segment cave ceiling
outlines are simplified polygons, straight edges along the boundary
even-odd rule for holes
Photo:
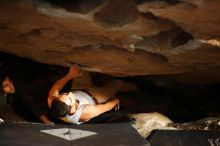
[[[84,70],[104,73],[116,76],[130,76],[143,75],[151,78],[155,75],[162,78],[177,79],[201,82],[219,82],[220,80],[220,19],[220,0],[214,0],[157,0],[96,0],[92,1],[86,0],[78,0],[74,1],[68,0],[2,0],[0,3],[0,51],[9,53],[34,60],[43,63],[68,67],[76,63],[80,65]]]

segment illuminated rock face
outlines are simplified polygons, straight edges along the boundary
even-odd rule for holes
[[[40,62],[57,65],[66,66],[70,66],[75,63],[80,64],[86,70],[100,72],[117,76],[153,75],[147,78],[160,79],[167,79],[180,82],[196,82],[207,83],[220,81],[220,26],[220,0],[197,0],[192,2],[188,0],[170,1],[151,1],[135,0],[137,1],[116,0],[110,1],[96,0],[92,2],[88,0],[78,0],[73,3],[69,0],[63,1],[62,5],[59,1],[42,0],[22,1],[5,0],[0,2],[0,51],[11,53]]]

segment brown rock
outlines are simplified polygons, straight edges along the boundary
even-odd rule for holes
[[[95,20],[102,24],[107,25],[105,26],[117,27],[125,25],[125,24],[133,22],[137,17],[139,13],[136,7],[136,4],[132,1],[134,0],[108,0],[108,1],[104,7],[97,12],[96,12],[94,16]]]
[[[93,10],[100,5],[103,1],[104,0],[91,0],[93,1],[85,0],[61,0],[63,1],[57,0],[44,0],[47,2],[59,8],[63,8],[67,10],[67,11],[81,13],[85,14],[88,13]]]
[[[138,75],[157,76],[177,81],[186,81],[203,83],[220,81],[219,73],[220,69],[219,34],[219,1],[215,0],[211,1],[202,0],[198,0],[192,3],[187,0],[183,0],[178,3],[168,3],[165,1],[135,1],[119,1],[115,0],[111,1],[106,1],[95,9],[84,14],[75,13],[67,10],[61,6],[59,8],[42,3],[34,3],[35,1],[9,1],[0,1],[0,51],[14,54],[40,62],[68,67],[75,63],[81,65],[85,70],[99,72],[117,76],[133,76]],[[87,1],[80,1],[82,5],[84,3],[90,5]]]
[[[220,11],[219,7],[220,5],[220,1],[216,0],[211,1],[205,0],[197,0],[189,3],[189,2],[190,1],[186,0],[188,2],[184,2],[174,5],[169,5],[166,3],[158,3],[158,1],[150,3],[146,3],[142,5],[139,6],[139,10],[143,12],[151,12],[155,15],[162,18],[168,19],[172,21],[179,26],[184,30],[191,34],[195,37],[206,39],[214,38],[218,38],[219,39],[220,28],[218,25],[220,22]],[[159,5],[161,6],[159,7],[155,7]]]

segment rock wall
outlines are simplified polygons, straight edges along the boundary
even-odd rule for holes
[[[57,0],[2,0],[0,4],[0,51],[14,54],[40,62],[68,67],[75,63],[81,65],[85,70],[99,72],[117,76],[130,76],[143,75],[154,79],[156,74],[156,79],[160,80],[166,78],[174,81],[211,83],[220,81],[220,26],[220,0],[194,0],[193,2],[188,0],[166,0],[162,1],[128,0],[96,0],[92,1],[86,0],[75,0],[77,1],[65,0],[61,1]]]

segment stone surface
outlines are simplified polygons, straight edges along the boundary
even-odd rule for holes
[[[133,0],[119,0],[121,1],[115,0],[108,0],[104,7],[102,9],[95,13],[94,18],[99,22],[104,25],[111,26],[116,26],[114,27],[122,26],[128,23],[134,22],[137,17],[138,19],[138,13],[139,15],[135,2],[134,4]]]
[[[164,115],[161,114],[156,112],[152,112],[154,113],[146,113],[132,114],[128,117],[134,120],[133,121],[134,123],[132,124],[134,128],[138,131],[141,136],[145,138],[150,135],[151,132],[156,129],[171,129],[173,130],[177,128],[169,127],[168,125],[172,123],[173,123],[169,118]]]
[[[169,126],[174,127],[180,130],[220,130],[220,117],[207,117],[209,118],[200,119],[195,121],[184,123],[173,123],[169,124]]]
[[[51,4],[57,7],[58,8],[64,8],[68,11],[72,12],[81,13],[85,14],[93,10],[99,6],[103,1],[104,0],[94,0],[90,1],[86,0],[73,0],[75,1],[69,0],[61,0],[63,1],[57,0],[43,0],[43,1]]]
[[[146,113],[130,114],[129,118],[133,120],[132,126],[138,131],[141,136],[145,138],[149,136],[153,130],[197,130],[219,130],[220,128],[220,118],[218,117],[210,117],[201,119],[194,121],[187,122],[183,123],[173,123],[169,118],[162,114],[155,112],[151,113]]]
[[[177,2],[163,1],[116,1],[94,1],[94,3],[86,1],[78,1],[69,5],[70,1],[63,1],[63,4],[48,4],[52,1],[39,1],[30,0],[22,1],[5,0],[0,2],[0,51],[14,54],[40,62],[68,67],[75,63],[81,65],[85,70],[99,72],[117,76],[153,75],[156,79],[161,80],[168,77],[169,80],[181,81],[189,83],[211,83],[220,81],[220,77],[219,73],[220,69],[220,29],[219,25],[220,21],[220,1],[216,0],[197,0],[192,2],[188,0],[182,0]],[[188,75],[189,79],[185,80]]]
[[[155,1],[148,3],[143,4],[139,6],[139,10],[142,12],[151,12],[156,16],[171,20],[173,22],[184,30],[188,32],[197,38],[208,39],[217,39],[219,42],[219,38],[220,28],[216,25],[219,23],[220,19],[219,12],[220,14],[219,4],[220,6],[220,1],[216,0],[209,1],[207,0],[198,0],[196,1],[182,0],[182,2],[178,3],[175,5],[168,5],[167,3]]]

